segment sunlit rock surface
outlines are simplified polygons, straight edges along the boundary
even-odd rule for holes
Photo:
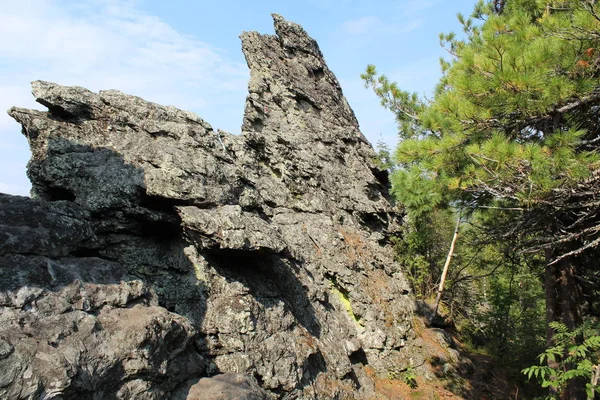
[[[276,35],[242,33],[242,46],[251,74],[241,136],[218,131],[193,113],[159,105],[112,90],[93,93],[85,89],[38,81],[32,84],[35,99],[48,108],[47,112],[13,108],[8,113],[22,125],[33,155],[28,167],[34,198],[0,195],[0,398],[121,399],[202,399],[208,387],[227,387],[235,398],[372,398],[374,387],[365,365],[381,374],[424,362],[411,348],[414,336],[410,322],[413,302],[405,279],[394,259],[389,239],[396,229],[397,211],[389,201],[387,173],[374,165],[375,153],[360,131],[355,117],[317,45],[301,27],[274,14]],[[230,373],[215,381],[199,379]]]

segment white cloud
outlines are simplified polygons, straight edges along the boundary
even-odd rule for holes
[[[14,39],[0,41],[0,58],[5,66],[0,68],[4,76],[0,81],[4,83],[13,81],[7,74],[17,75],[22,80],[44,79],[89,87],[93,90],[116,88],[162,102],[164,98],[177,102],[177,106],[191,108],[190,104],[200,106],[214,95],[227,91],[236,91],[244,94],[247,78],[246,67],[242,62],[231,62],[225,52],[197,39],[181,34],[156,17],[145,14],[134,7],[131,2],[88,0],[78,3],[78,7],[60,7],[58,2],[47,0],[30,0],[24,8],[14,8],[0,13],[0,37]],[[62,0],[60,4],[70,4],[70,0]]]
[[[353,1],[351,0],[312,0],[312,3],[315,4],[321,8],[331,8],[335,7],[346,6]]]
[[[440,4],[442,0],[406,0],[408,1],[399,2],[398,7],[400,11],[402,16],[411,16],[431,8]]]
[[[113,88],[157,102],[196,112],[214,126],[236,133],[241,123],[248,73],[245,63],[233,59],[226,51],[179,32],[159,18],[145,13],[137,8],[136,1],[126,0],[21,0],[3,2],[0,12],[0,74],[0,183],[0,191],[23,194],[27,182],[24,172],[29,153],[26,143],[20,135],[20,127],[3,111],[14,105],[37,108],[30,94],[30,81],[40,79],[67,85],[80,85],[95,91]]]
[[[413,20],[407,21],[406,23],[400,26],[396,26],[396,32],[399,33],[405,33],[413,31],[417,29],[423,25],[423,20],[419,19],[415,19]]]
[[[401,23],[386,23],[379,18],[374,16],[365,16],[360,18],[344,22],[341,26],[341,29],[344,33],[352,35],[363,35],[367,34],[382,35],[396,35],[410,32],[418,28],[422,25],[422,20],[418,19],[408,20]]]
[[[351,35],[380,34],[393,35],[411,32],[423,25],[423,19],[428,18],[423,12],[440,4],[440,0],[406,0],[397,2],[397,6],[389,10],[388,19],[393,15],[393,23],[387,22],[383,19],[374,15],[364,16],[356,19],[345,21],[341,26],[341,30],[346,33]]]
[[[348,33],[353,34],[363,34],[368,32],[374,28],[382,22],[377,17],[373,16],[365,16],[358,19],[352,20],[347,21],[342,24],[342,30]]]

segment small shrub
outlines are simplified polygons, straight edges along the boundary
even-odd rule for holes
[[[418,385],[416,378],[417,376],[413,368],[409,367],[404,373],[403,376],[403,380],[410,388],[415,389],[419,386]]]
[[[529,379],[533,377],[537,379],[543,388],[552,388],[557,393],[549,395],[547,399],[557,399],[567,386],[570,381],[576,379],[587,379],[586,388],[587,399],[593,399],[596,393],[600,394],[600,386],[597,381],[596,371],[599,367],[598,362],[598,350],[600,350],[600,331],[599,326],[593,326],[590,321],[571,331],[564,324],[553,321],[550,325],[555,332],[553,338],[556,345],[549,348],[539,356],[539,364],[521,370]],[[552,363],[555,367],[551,367],[548,362]]]

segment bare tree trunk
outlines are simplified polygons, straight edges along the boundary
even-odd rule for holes
[[[546,342],[548,348],[549,348],[555,345],[553,338],[555,332],[550,325],[551,322],[557,321],[558,315],[557,295],[556,286],[556,266],[552,265],[547,265],[545,269],[544,285],[546,305]],[[548,367],[555,370],[559,367],[559,362],[549,358],[547,360]],[[546,259],[549,263],[552,259],[552,250],[546,250]],[[557,390],[550,386],[549,389],[549,393],[552,397],[557,395]]]
[[[430,318],[429,324],[431,325],[437,315],[438,310],[441,299],[444,289],[445,282],[449,268],[450,262],[452,257],[454,253],[455,245],[458,237],[459,229],[461,222],[461,214],[460,210],[459,210],[451,244],[446,260],[444,265],[440,282],[438,289],[435,303],[433,312]]]
[[[549,347],[555,345],[553,338],[554,332],[549,325],[550,322],[557,321],[563,323],[569,330],[573,330],[582,323],[581,303],[581,292],[576,277],[577,274],[575,261],[572,257],[568,257],[552,265],[546,267],[545,287],[546,303],[547,335],[547,342]],[[560,400],[578,400],[586,398],[585,389],[585,383],[583,379],[573,379],[568,382],[567,386],[563,392],[558,394]],[[558,363],[548,360],[548,366],[552,368],[558,368]],[[552,251],[546,253],[547,260],[551,260]],[[550,393],[556,396],[557,392],[551,390]],[[574,366],[566,366],[570,369]]]

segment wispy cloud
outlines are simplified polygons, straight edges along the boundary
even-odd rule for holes
[[[378,17],[372,16],[365,16],[358,19],[352,20],[347,21],[342,24],[342,30],[348,33],[353,34],[363,34],[368,32],[378,26],[381,22]]]
[[[312,3],[316,5],[321,8],[329,8],[343,6],[347,6],[350,2],[351,4],[352,0],[312,0]]]
[[[13,176],[21,176],[25,183],[24,169],[29,153],[19,132],[19,127],[3,111],[13,105],[30,107],[34,105],[29,86],[30,81],[40,79],[71,85],[85,86],[94,91],[113,88],[160,103],[173,105],[196,112],[204,117],[218,109],[229,110],[230,114],[220,118],[225,124],[206,119],[217,127],[232,131],[239,131],[247,82],[247,69],[244,63],[232,60],[232,55],[198,39],[182,34],[160,19],[140,10],[134,0],[22,0],[18,2],[4,2],[0,12],[0,60],[0,182],[13,182]],[[23,185],[2,183],[0,191],[10,191]],[[18,170],[6,168],[5,162],[22,165]]]
[[[398,7],[401,15],[405,17],[414,15],[438,5],[441,4],[441,0],[407,0],[398,3]]]
[[[418,28],[422,25],[422,21],[419,19],[408,20],[401,23],[386,23],[379,18],[374,16],[365,16],[360,18],[346,21],[341,25],[341,29],[344,33],[352,35],[361,35],[370,34],[377,35],[379,34],[394,35],[410,32]]]
[[[0,13],[0,37],[15,39],[0,41],[0,51],[2,63],[0,70],[4,76],[0,81],[3,86],[10,82],[36,78],[60,81],[61,83],[85,85],[95,89],[117,88],[164,102],[172,101],[183,107],[192,108],[201,106],[214,94],[226,91],[245,91],[247,77],[246,66],[242,63],[231,62],[225,52],[197,39],[181,34],[155,16],[150,16],[136,9],[133,2],[106,0],[87,0],[75,3],[77,7],[62,7],[50,0],[28,0],[25,7],[13,7]],[[64,6],[72,1],[64,0],[59,3]]]

